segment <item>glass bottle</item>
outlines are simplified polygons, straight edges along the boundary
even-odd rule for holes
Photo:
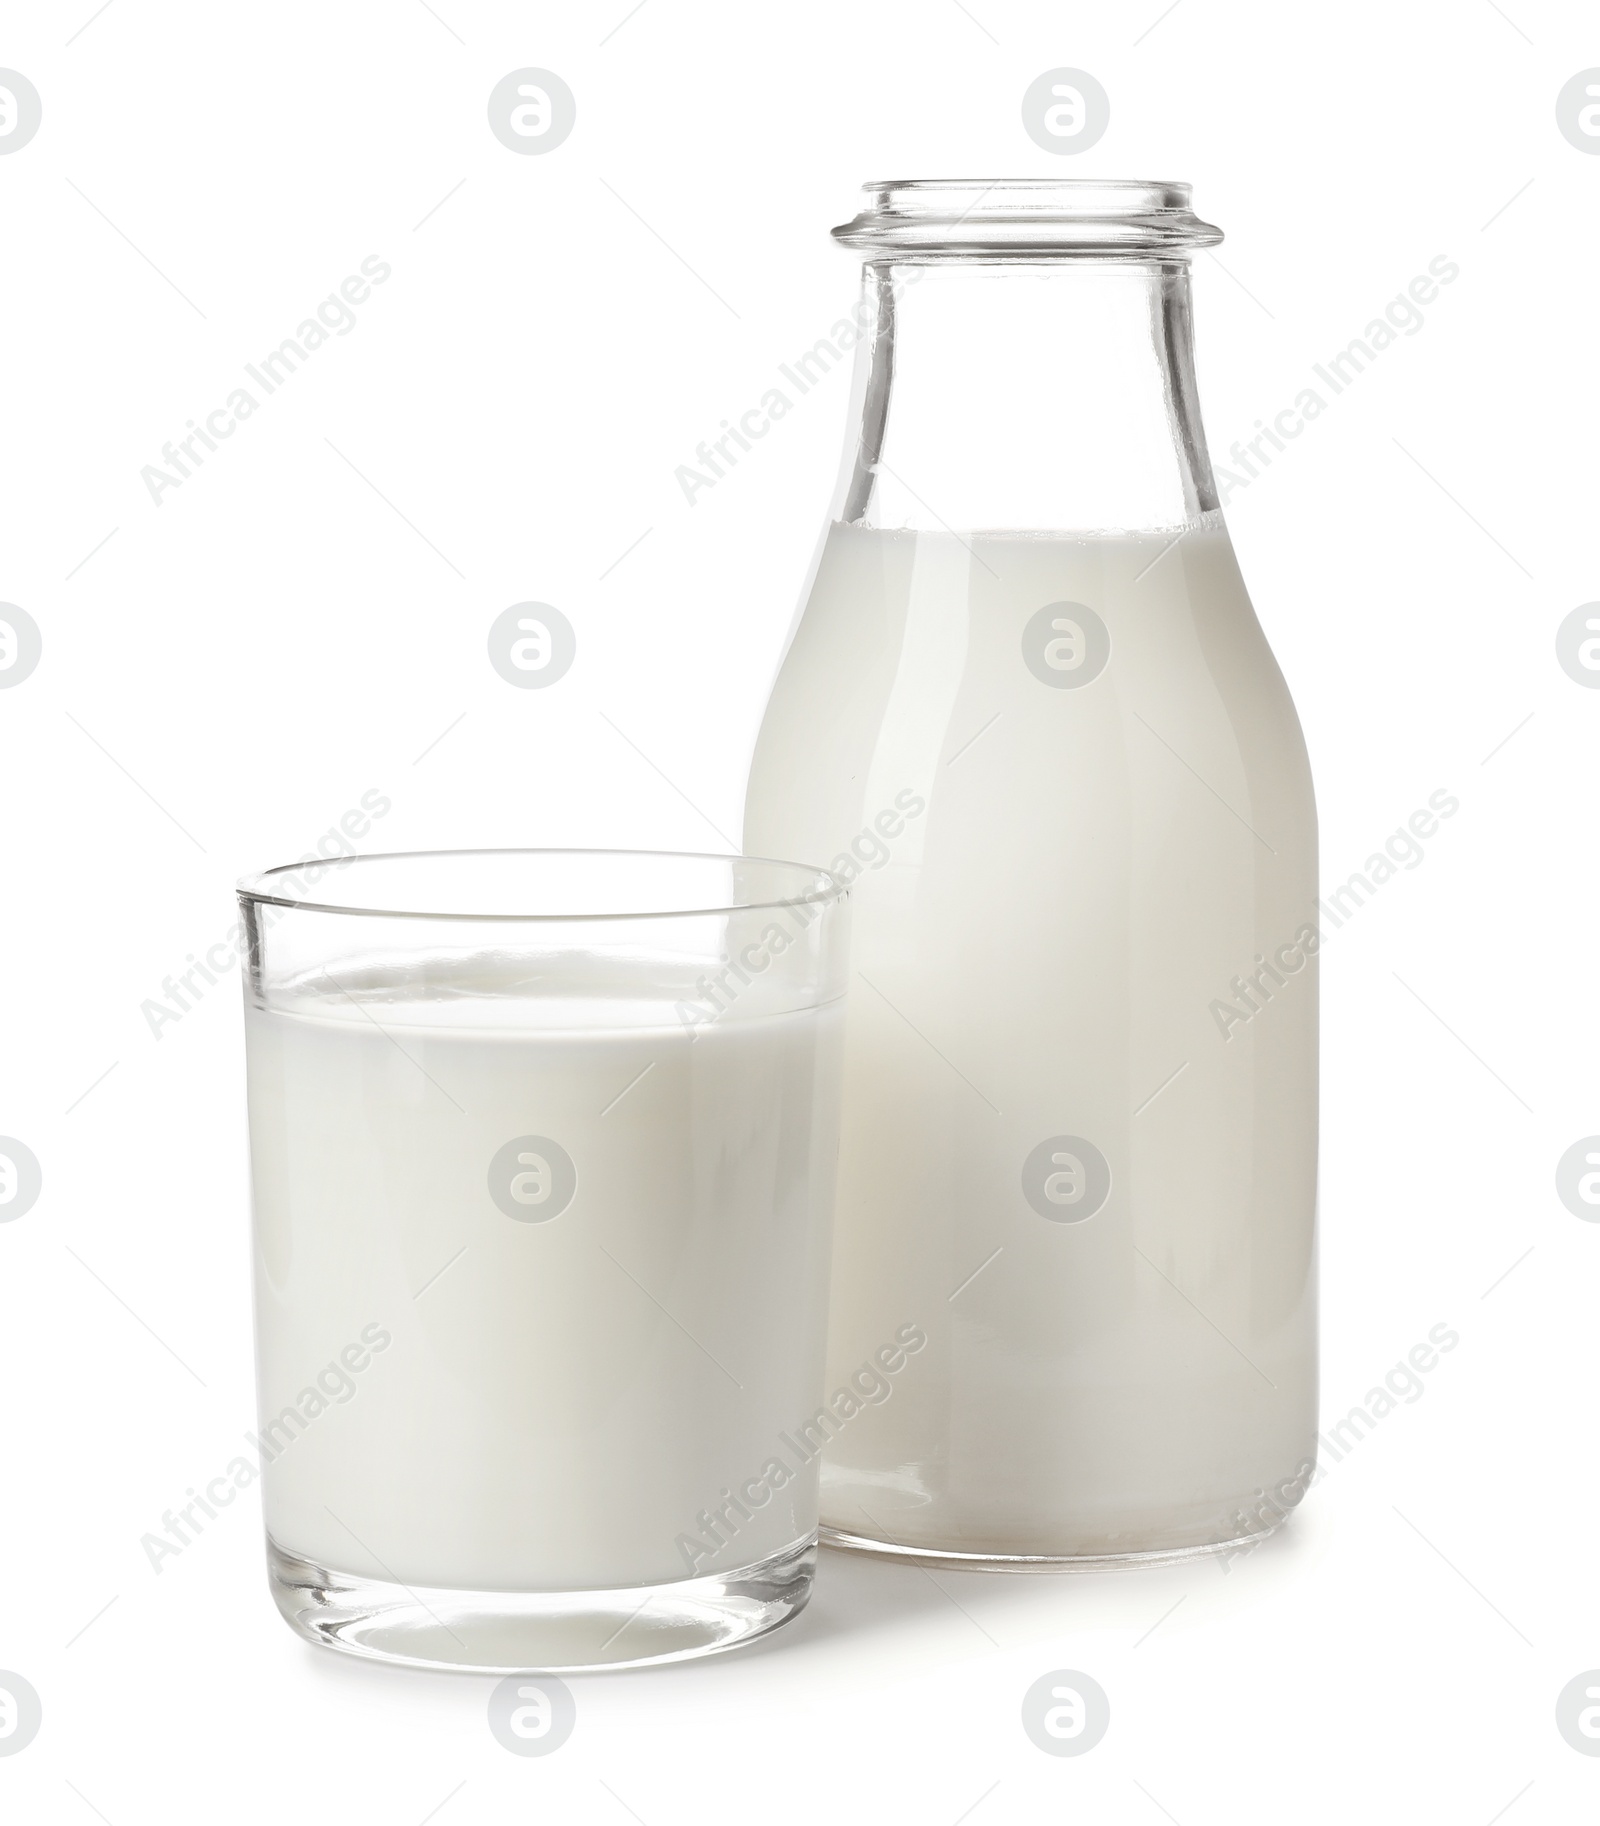
[[[822,1538],[924,1561],[996,1566],[1183,1555],[1256,1539],[1284,1519],[1314,1473],[1318,919],[1314,793],[1297,715],[1245,591],[1217,502],[1193,381],[1188,257],[1221,236],[1191,214],[1179,183],[885,182],[836,237],[865,258],[853,416],[834,512],[760,732],[746,804],[746,849],[816,860],[851,882],[855,912],[833,1288]],[[929,1339],[902,1375],[880,1374],[905,1326]]]

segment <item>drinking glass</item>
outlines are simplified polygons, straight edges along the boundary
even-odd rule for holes
[[[781,861],[688,854],[506,850],[354,857],[267,871],[239,884],[249,951],[244,984],[253,1187],[260,1466],[272,1593],[292,1628],[311,1641],[361,1656],[438,1668],[558,1671],[682,1659],[755,1639],[795,1614],[810,1594],[818,1522],[817,1457],[801,1428],[822,1400],[825,1299],[838,1116],[846,892],[826,871]]]

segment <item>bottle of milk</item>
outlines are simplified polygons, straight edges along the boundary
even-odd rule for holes
[[[1316,1425],[1317,884],[1314,794],[1297,714],[1247,597],[1220,510],[1195,396],[1187,259],[1218,240],[1179,184],[1021,181],[874,184],[863,214],[835,234],[865,258],[863,302],[828,342],[857,345],[854,412],[835,510],[761,730],[749,785],[745,849],[822,863],[851,882],[855,910],[831,1320],[831,1378],[844,1378],[905,1325],[929,1340],[884,1395],[828,1428],[823,1477],[824,1540],[919,1561],[996,1567],[1186,1555],[1254,1540],[1281,1522],[1313,1477]]]

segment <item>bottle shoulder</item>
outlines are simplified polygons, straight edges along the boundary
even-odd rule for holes
[[[1064,815],[1068,803],[1162,792],[1160,762],[1240,798],[1275,802],[1284,820],[1314,827],[1308,762],[1290,694],[1256,616],[1219,515],[1185,529],[1090,535],[896,532],[836,525],[831,531],[763,724],[751,778],[750,811],[789,806],[799,835],[810,835],[808,805],[817,807],[817,837],[872,818],[904,791],[938,807],[982,793],[996,802],[988,812],[974,802],[970,816],[1006,820],[1015,801],[1039,798]]]

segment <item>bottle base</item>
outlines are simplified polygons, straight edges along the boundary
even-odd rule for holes
[[[495,1674],[530,1672],[571,1673],[630,1668],[691,1659],[752,1643],[800,1612],[810,1596],[817,1554],[814,1536],[756,1564],[723,1574],[615,1590],[539,1593],[417,1588],[329,1569],[284,1549],[267,1537],[269,1581],[277,1606],[293,1630],[310,1643],[361,1658],[431,1670]]]
[[[915,1547],[868,1537],[823,1525],[818,1536],[822,1545],[843,1551],[935,1570],[990,1572],[1039,1572],[1090,1571],[1157,1566],[1248,1551],[1278,1532],[1282,1518],[1263,1529],[1228,1539],[1164,1549],[1136,1550],[1116,1553],[1043,1555],[997,1555]]]

